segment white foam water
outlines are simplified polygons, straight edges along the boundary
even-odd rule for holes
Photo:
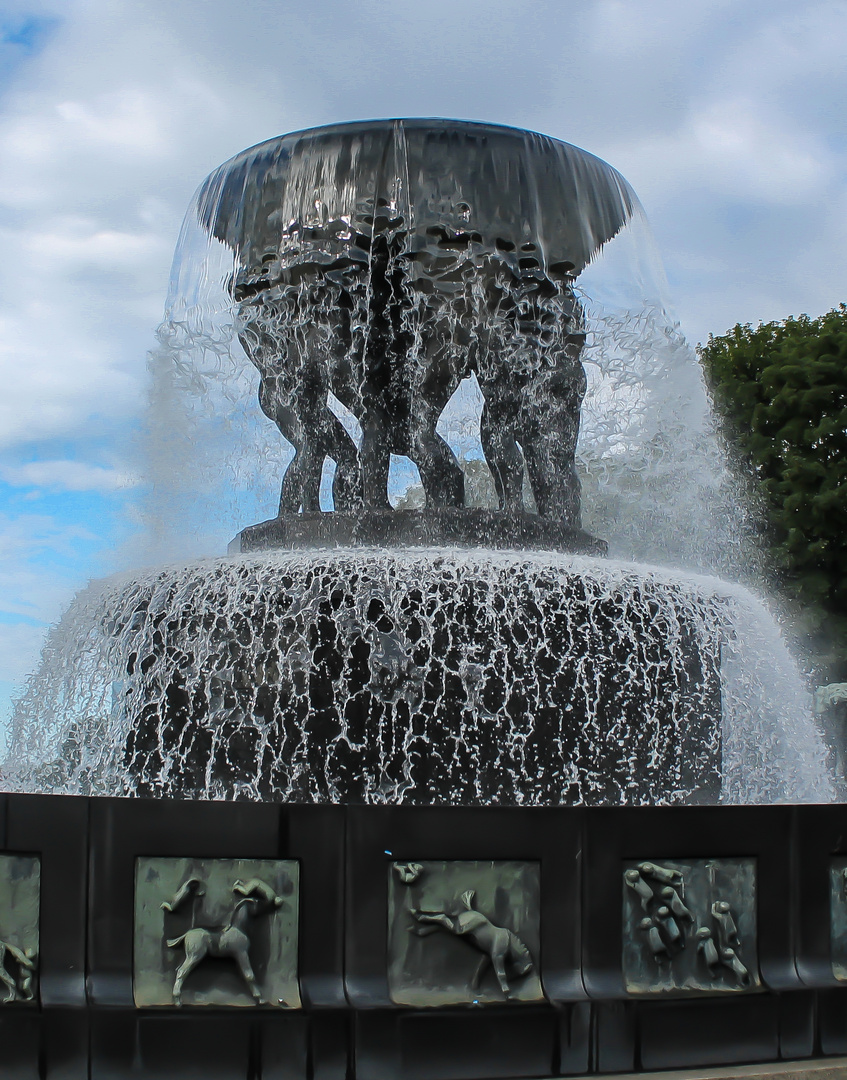
[[[79,596],[53,632],[17,715],[8,782],[25,790],[323,801],[416,802],[539,804],[701,802],[696,773],[722,757],[719,800],[735,804],[831,799],[824,749],[797,672],[766,606],[748,590],[716,579],[613,560],[524,552],[349,549],[268,554],[195,562],[97,582]],[[717,711],[714,738],[708,724]]]

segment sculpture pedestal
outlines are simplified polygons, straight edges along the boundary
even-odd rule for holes
[[[227,547],[230,554],[258,552],[275,549],[287,549],[368,546],[377,547],[459,546],[473,548],[551,551],[590,555],[605,555],[608,548],[606,542],[578,529],[572,529],[557,521],[526,513],[516,515],[480,508],[366,512],[354,516],[335,512],[285,515],[243,529]]]

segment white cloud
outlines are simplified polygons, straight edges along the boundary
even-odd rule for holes
[[[677,196],[684,191],[689,198],[693,189],[704,189],[712,196],[753,203],[804,204],[824,192],[837,174],[837,164],[819,136],[786,123],[784,118],[773,116],[749,98],[728,98],[700,103],[675,132],[619,145],[612,154],[622,170],[643,178],[642,190],[652,195]]]
[[[80,331],[86,324],[66,297],[52,304],[42,294],[22,298],[20,309],[0,319],[0,377],[4,391],[0,399],[0,447],[58,436],[82,436],[96,415],[118,417],[136,412],[143,401],[141,374],[124,371],[115,363],[107,340],[88,340]]]
[[[692,37],[702,37],[711,25],[725,22],[727,10],[737,0],[713,0],[709,3],[690,2],[683,5],[671,0],[647,0],[636,5],[624,0],[596,0],[587,10],[587,27],[590,40],[611,59],[618,61],[630,58],[643,61],[645,53],[656,54],[665,71],[673,68],[674,62]]]
[[[843,246],[825,241],[827,209],[844,191],[844,152],[830,137],[843,127],[845,32],[841,0],[813,0],[801,6],[782,0],[644,0],[590,0],[582,6],[542,3],[517,8],[506,0],[433,0],[417,5],[326,0],[319,10],[288,0],[269,5],[152,0],[65,0],[62,26],[44,54],[20,77],[0,116],[0,200],[5,206],[0,294],[4,346],[14,369],[0,419],[0,439],[15,441],[81,429],[93,415],[138,416],[143,404],[144,358],[163,299],[170,255],[183,209],[193,189],[212,167],[243,147],[286,129],[370,115],[413,114],[467,115],[540,128],[606,156],[631,178],[671,255],[687,252],[758,281],[755,292],[731,287],[740,315],[755,320],[763,297],[769,313],[794,289],[801,307],[828,307],[846,268]],[[805,257],[793,244],[792,266],[775,266],[771,254],[744,247],[719,218],[729,203],[797,209],[807,215],[807,254],[802,281],[793,268]],[[697,326],[715,326],[714,287],[706,269],[699,280],[690,259],[677,302]]]
[[[118,269],[134,269],[153,259],[160,261],[170,254],[169,245],[165,245],[162,237],[151,234],[99,228],[97,223],[84,219],[68,218],[53,222],[50,230],[33,231],[26,239],[25,248],[34,266],[49,266],[55,270],[63,271],[91,268],[103,271]]]
[[[62,101],[55,107],[58,116],[69,124],[71,137],[142,155],[161,155],[167,146],[160,110],[153,94],[138,87],[124,87],[116,94],[98,98],[96,102]]]
[[[14,487],[32,487],[57,491],[68,491],[79,492],[88,491],[105,493],[136,486],[139,477],[117,469],[93,465],[73,460],[46,460],[30,462],[15,466],[0,466],[0,479]]]
[[[5,391],[0,403],[0,446],[89,432],[92,425],[139,418],[145,401],[145,360],[162,308],[173,249],[183,209],[206,167],[179,167],[199,115],[211,126],[219,115],[215,93],[187,73],[178,47],[162,34],[160,21],[142,6],[94,2],[70,4],[65,26],[6,102],[0,117],[0,237],[5,255],[0,267],[0,373]],[[79,63],[81,55],[97,55],[97,66]],[[146,65],[145,49],[158,55],[158,64]]]

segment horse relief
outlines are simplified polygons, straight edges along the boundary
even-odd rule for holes
[[[388,981],[393,1003],[418,1007],[462,1004],[477,1005],[544,1000],[538,969],[539,946],[540,888],[539,865],[533,862],[513,861],[394,861],[389,872]]]
[[[298,973],[299,906],[299,865],[297,860],[146,856],[136,859],[134,938],[133,943],[133,995],[136,1007],[265,1007],[294,1009],[301,1008]]]
[[[462,937],[483,955],[471,979],[471,989],[478,990],[483,975],[489,966],[493,967],[500,989],[506,998],[512,996],[506,974],[513,979],[525,977],[533,970],[533,960],[527,947],[516,934],[507,928],[495,925],[488,917],[474,907],[474,890],[468,890],[461,895],[461,902],[464,909],[454,916],[447,912],[412,911],[418,925],[410,929],[419,936],[425,936],[441,928],[454,935]]]
[[[249,956],[251,942],[250,933],[252,920],[264,915],[272,916],[284,902],[269,885],[256,877],[246,882],[236,880],[231,891],[240,898],[235,900],[230,914],[225,923],[211,928],[193,927],[179,936],[167,939],[168,949],[184,949],[184,959],[177,971],[173,989],[173,1004],[180,1006],[184,981],[207,957],[232,959],[256,1004],[265,1004]],[[194,901],[204,896],[204,890],[200,879],[189,879],[180,888],[172,899],[161,904],[163,910],[174,913],[190,898]]]

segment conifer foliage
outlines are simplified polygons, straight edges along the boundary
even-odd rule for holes
[[[744,464],[750,468],[767,514],[767,531],[778,581],[789,594],[800,602],[810,629],[817,639],[822,675],[834,679],[847,679],[847,306],[843,305],[813,320],[806,315],[756,327],[737,325],[724,336],[714,337],[697,350],[728,438]]]

